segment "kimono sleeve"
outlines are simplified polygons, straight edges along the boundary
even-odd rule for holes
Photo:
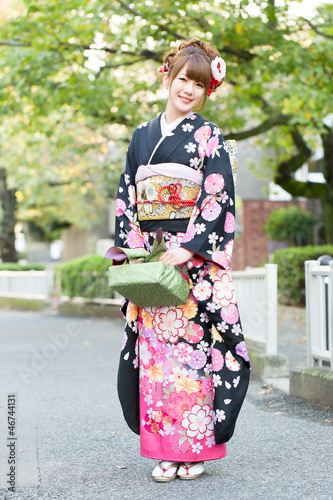
[[[144,242],[137,216],[136,201],[135,175],[138,167],[135,157],[135,142],[136,132],[134,132],[133,137],[126,154],[126,165],[124,170],[121,175],[116,200],[116,217],[115,240],[115,245],[126,248],[144,248]]]
[[[231,165],[226,143],[221,136],[215,138],[214,144],[215,148],[211,151],[205,167],[201,189],[199,193],[189,227],[182,241],[182,247],[192,251],[206,260],[213,262],[228,270],[233,247],[235,226],[235,206],[234,199],[235,191]]]

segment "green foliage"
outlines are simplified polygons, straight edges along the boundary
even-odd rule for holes
[[[270,239],[280,241],[288,241],[291,246],[302,246],[313,243],[313,227],[316,222],[316,218],[312,216],[309,212],[305,211],[294,205],[290,205],[289,207],[283,207],[283,206],[276,210],[272,210],[265,222],[264,227],[270,238]]]
[[[325,245],[323,246],[316,246],[294,247],[275,251],[273,255],[273,262],[278,265],[278,286],[279,302],[283,304],[295,306],[301,306],[305,305],[305,274],[304,263],[308,260],[316,260],[323,255],[329,255],[333,257],[333,245]]]
[[[29,270],[42,271],[46,269],[46,268],[44,264],[37,263],[21,264],[13,262],[8,262],[10,263],[0,263],[0,271],[5,271],[3,270],[10,271],[31,271]]]
[[[56,276],[60,281],[62,294],[67,295],[71,298],[76,297],[82,297],[90,299],[99,298],[112,298],[113,295],[109,288],[107,273],[108,268],[111,264],[111,261],[98,255],[87,255],[56,266],[55,269]]]
[[[296,2],[282,2],[243,0],[209,0],[148,1],[96,0],[59,2],[55,0],[22,0],[10,5],[0,16],[2,57],[0,63],[1,92],[0,97],[0,119],[3,125],[0,131],[3,141],[2,163],[7,167],[10,186],[18,190],[19,216],[26,219],[34,218],[44,231],[50,231],[54,221],[73,224],[88,228],[97,223],[106,199],[114,192],[124,146],[135,126],[164,110],[166,95],[161,90],[161,79],[157,71],[164,53],[184,39],[196,37],[215,44],[227,62],[227,78],[221,89],[208,100],[204,112],[205,116],[220,125],[225,137],[239,139],[260,136],[260,146],[272,152],[269,169],[274,173],[281,161],[289,161],[304,145],[313,151],[320,145],[325,128],[323,119],[330,114],[333,88],[332,61],[333,56],[332,5],[324,4],[310,22],[291,14],[289,7]],[[278,183],[293,180],[293,173],[300,165],[293,161],[275,176]],[[311,196],[313,184],[296,182],[285,188],[298,191],[297,195]],[[324,201],[324,184],[317,195]],[[298,193],[306,188],[306,194]]]

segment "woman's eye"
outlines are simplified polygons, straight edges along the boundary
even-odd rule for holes
[[[201,83],[197,83],[197,87],[202,88],[204,88],[204,85]]]

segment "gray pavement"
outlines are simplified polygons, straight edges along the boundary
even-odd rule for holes
[[[235,498],[247,500],[294,499],[328,500],[333,498],[333,410],[288,396],[257,381],[252,381],[234,436],[228,445],[228,455],[224,459],[207,463],[207,472],[200,480],[187,482],[179,480],[165,484],[152,482],[150,474],[155,462],[139,456],[139,439],[127,427],[123,420],[116,394],[116,375],[123,323],[121,319],[90,319],[58,316],[54,314],[0,311],[0,499],[72,499],[76,500],[161,499],[203,500]],[[8,394],[15,394],[17,414],[16,429],[16,494],[6,491],[8,447],[7,398]],[[294,364],[307,360],[303,354],[298,360],[304,346],[299,319],[289,319],[280,326],[280,342],[289,348]]]

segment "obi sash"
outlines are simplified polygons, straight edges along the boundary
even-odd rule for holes
[[[142,165],[138,168],[136,176],[137,201],[136,201],[138,217],[138,221],[177,219],[189,219],[191,215],[200,190],[203,176],[201,172],[185,165],[173,163],[164,163],[155,165]]]

